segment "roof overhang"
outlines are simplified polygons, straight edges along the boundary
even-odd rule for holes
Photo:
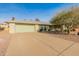
[[[52,24],[44,22],[35,22],[31,21],[33,22],[29,21],[7,21],[4,23],[10,23],[21,24],[33,24],[44,25],[52,25]]]

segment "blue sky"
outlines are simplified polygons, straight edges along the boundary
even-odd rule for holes
[[[40,19],[42,21],[49,21],[55,14],[61,10],[65,9],[67,7],[74,5],[74,4],[60,3],[34,3],[36,4],[32,3],[3,3],[1,4],[0,2],[0,22],[6,21],[12,19],[10,18],[14,17],[19,20],[27,19],[27,20],[31,19],[34,20],[36,18]],[[76,4],[75,3],[75,5],[76,5]]]

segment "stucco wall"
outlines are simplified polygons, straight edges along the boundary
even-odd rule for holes
[[[40,28],[40,25],[36,24],[35,27],[35,31],[38,32]]]
[[[8,24],[9,26],[9,32],[11,33],[15,33],[15,27],[16,29],[15,24],[16,23],[10,23]]]
[[[17,23],[9,23],[9,32],[12,33],[16,33],[29,32],[38,32],[41,27],[42,26],[46,27],[46,31],[48,31],[49,27],[48,25],[44,25],[34,24],[29,24]]]

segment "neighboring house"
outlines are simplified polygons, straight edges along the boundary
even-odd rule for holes
[[[5,23],[1,23],[0,26],[0,30],[9,30],[7,29],[8,27],[6,26],[9,26]]]
[[[16,33],[29,32],[37,32],[41,30],[44,31],[48,31],[50,28],[51,24],[46,22],[34,21],[22,21],[13,20],[5,22],[8,26],[7,27],[9,32],[12,33]]]

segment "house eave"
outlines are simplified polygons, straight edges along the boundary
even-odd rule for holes
[[[21,22],[17,21],[19,22],[15,21],[8,21],[4,23],[10,23],[21,24],[32,24],[43,25],[51,25],[53,24],[49,24],[37,22],[32,23],[34,22],[26,22],[22,21],[24,22]]]

